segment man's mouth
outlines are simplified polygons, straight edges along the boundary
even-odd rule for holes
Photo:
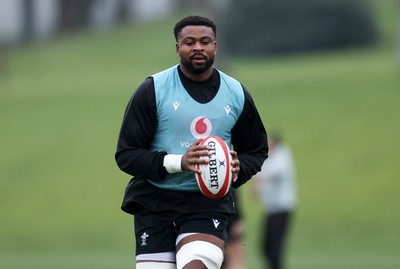
[[[196,63],[204,63],[206,61],[206,57],[203,55],[195,55],[191,57],[191,60]]]

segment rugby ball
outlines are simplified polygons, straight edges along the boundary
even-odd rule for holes
[[[209,158],[209,163],[205,165],[206,164],[201,164],[196,166],[201,170],[201,173],[195,173],[196,180],[201,192],[207,197],[213,199],[218,199],[224,197],[228,192],[231,185],[232,175],[232,168],[231,163],[232,157],[230,153],[230,149],[226,142],[221,138],[217,136],[210,136],[203,139],[201,143],[209,146],[211,154],[210,156],[203,156],[200,158]]]

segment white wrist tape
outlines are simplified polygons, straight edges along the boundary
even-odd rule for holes
[[[183,156],[184,155],[179,155],[169,154],[164,157],[163,165],[169,173],[173,173],[182,172],[181,164],[181,160]]]

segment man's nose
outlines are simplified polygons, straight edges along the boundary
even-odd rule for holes
[[[203,51],[204,49],[201,43],[200,42],[196,42],[193,48],[193,50],[199,51]]]

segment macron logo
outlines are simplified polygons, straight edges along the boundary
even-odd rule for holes
[[[177,111],[177,110],[180,105],[181,104],[177,101],[176,101],[172,103],[175,111]]]
[[[223,108],[225,108],[225,111],[227,115],[228,116],[231,110],[231,107],[228,105],[227,105]]]
[[[216,219],[213,219],[213,222],[216,229],[217,229],[220,223],[220,221]]]

